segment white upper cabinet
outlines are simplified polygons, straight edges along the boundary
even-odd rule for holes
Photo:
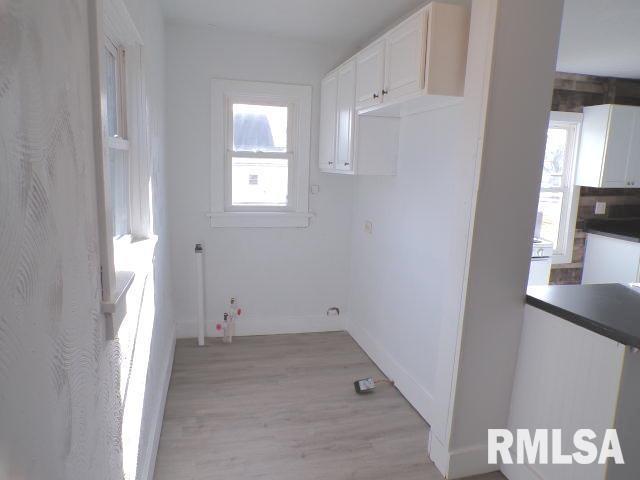
[[[357,70],[356,107],[359,114],[383,116],[404,116],[460,102],[464,89],[468,45],[469,13],[467,7],[433,2],[406,19],[356,55]]]
[[[368,175],[395,175],[397,163],[400,117],[460,102],[464,91],[469,25],[469,11],[465,7],[433,2],[400,23],[326,76],[321,85],[320,170],[329,173]]]
[[[337,90],[338,86],[337,71],[333,71],[324,78],[321,85],[321,106],[319,158],[320,169],[323,170],[334,168],[335,164],[337,131]]]
[[[356,101],[358,109],[366,108],[376,106],[382,102],[382,93],[384,82],[385,69],[384,66],[385,44],[383,40],[380,40],[367,47],[356,56],[357,77],[356,82]]]
[[[576,183],[582,186],[609,188],[640,188],[640,107],[613,105],[608,104],[584,108],[581,142]]]
[[[356,97],[356,60],[350,60],[326,76],[322,83],[321,92],[320,153],[320,170],[327,173],[370,175],[394,175],[397,156],[400,118],[370,117],[357,116],[355,109]]]
[[[392,101],[420,91],[424,87],[427,15],[427,10],[423,9],[389,32],[385,37],[385,63],[384,86],[382,92],[384,101]]]
[[[353,170],[353,134],[355,119],[355,61],[349,61],[338,69],[337,76],[337,122],[336,167],[337,169],[349,171]]]

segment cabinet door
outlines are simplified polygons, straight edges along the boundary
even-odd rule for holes
[[[337,73],[335,70],[324,78],[321,85],[321,108],[320,131],[319,160],[319,165],[321,170],[330,170],[335,168],[336,150],[337,122],[337,103],[338,81]]]
[[[630,148],[633,137],[635,112],[635,107],[619,106],[615,105],[611,106],[607,136],[605,158],[601,186],[605,188],[621,188],[629,186],[628,176],[630,156]]]
[[[355,112],[355,84],[356,80],[355,63],[352,61],[347,63],[338,69],[337,78],[337,121],[336,168],[340,170],[344,170],[348,171],[353,170],[353,147]]]
[[[385,37],[385,67],[384,96],[383,101],[391,100],[419,92],[424,87],[426,44],[426,10],[423,9],[408,19],[391,31]]]
[[[636,107],[634,109],[634,118],[631,136],[627,168],[627,187],[640,188],[640,108]]]
[[[358,54],[356,60],[357,77],[356,90],[356,104],[358,109],[369,107],[379,104],[382,100],[382,93],[384,78],[384,41],[381,40],[371,45]]]
[[[582,280],[582,284],[619,283],[633,283],[638,281],[638,275],[640,264],[640,247],[639,243],[592,234],[588,234],[587,238],[585,256]]]

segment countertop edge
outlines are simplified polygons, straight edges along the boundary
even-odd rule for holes
[[[616,233],[605,231],[599,229],[593,228],[588,228],[583,231],[588,234],[592,234],[622,240],[636,243],[640,243],[640,236],[635,236]]]
[[[545,301],[528,294],[526,296],[526,304],[534,307],[563,319],[593,332],[599,334],[617,342],[636,348],[640,348],[640,340],[621,331],[609,328],[601,323],[589,318]]]

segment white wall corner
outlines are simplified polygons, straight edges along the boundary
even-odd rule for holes
[[[387,350],[364,328],[356,322],[351,319],[346,326],[346,330],[371,359],[386,376],[394,381],[396,387],[405,397],[424,419],[427,423],[431,423],[433,416],[433,409],[434,401],[432,393],[425,389],[394,357],[391,353]]]

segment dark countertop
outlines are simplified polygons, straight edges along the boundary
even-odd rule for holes
[[[625,284],[597,284],[595,285],[568,285],[532,286],[527,289],[526,303],[535,307],[618,342],[640,349],[640,287],[635,287]]]
[[[634,242],[640,242],[640,220],[628,220],[610,219],[608,220],[591,220],[587,222],[585,230],[586,232]]]

